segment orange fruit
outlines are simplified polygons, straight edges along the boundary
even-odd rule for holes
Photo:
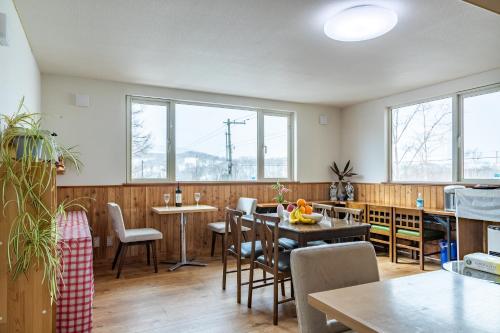
[[[306,211],[306,210],[305,206],[300,206],[299,209],[301,213],[305,213]]]
[[[303,199],[298,199],[297,202],[297,206],[301,207],[306,205],[306,201]]]
[[[311,206],[307,205],[306,207],[305,205],[305,214],[311,214],[313,210]]]

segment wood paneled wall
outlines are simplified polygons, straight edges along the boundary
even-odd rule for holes
[[[113,257],[117,242],[112,227],[111,220],[107,213],[106,202],[116,202],[121,206],[127,228],[153,227],[162,231],[164,238],[159,245],[161,258],[176,259],[179,254],[179,215],[158,216],[151,214],[151,207],[164,205],[163,194],[170,192],[172,197],[170,204],[173,204],[175,185],[171,184],[146,185],[92,186],[58,187],[58,201],[84,198],[81,202],[87,209],[87,213],[94,237],[99,237],[99,246],[94,248],[95,260],[107,260]],[[194,204],[194,192],[200,192],[202,196],[200,203],[219,207],[218,213],[189,214],[188,219],[187,236],[188,256],[208,256],[210,251],[210,233],[207,228],[208,223],[223,220],[225,206],[235,206],[239,197],[250,197],[257,198],[259,202],[271,202],[273,198],[273,192],[270,184],[227,183],[223,184],[202,183],[204,184],[181,184],[184,204]],[[329,195],[329,183],[291,183],[286,185],[293,191],[286,198],[293,200],[300,197],[310,200],[327,200]],[[129,250],[129,255],[133,256],[142,255],[144,250],[140,247],[134,247]],[[108,236],[112,237],[113,246],[106,246]]]
[[[99,237],[99,245],[94,248],[95,260],[108,260],[113,257],[117,242],[112,227],[111,220],[107,213],[106,203],[113,201],[121,206],[127,228],[152,227],[162,231],[164,238],[159,245],[162,258],[174,259],[178,257],[179,249],[179,216],[158,216],[150,213],[151,207],[164,205],[163,194],[169,192],[172,196],[170,204],[173,204],[173,196],[176,184],[145,184],[143,185],[93,186],[58,187],[58,201],[84,198],[81,202],[87,209],[87,213],[94,237]],[[189,214],[187,234],[189,256],[208,256],[210,248],[210,234],[207,228],[208,223],[223,220],[224,215],[223,211],[226,206],[235,206],[238,198],[242,196],[257,198],[259,202],[272,202],[273,192],[269,183],[250,184],[246,183],[228,183],[224,184],[209,183],[191,184],[182,184],[184,204],[194,204],[194,193],[199,191],[202,195],[201,203],[219,207],[218,213]],[[413,207],[419,191],[423,194],[426,208],[443,209],[443,185],[415,185],[355,183],[356,200],[373,203]],[[329,200],[329,183],[291,183],[286,185],[293,191],[286,197],[292,201],[300,197],[309,200]],[[128,254],[133,256],[143,255],[143,248],[133,247]],[[107,237],[112,239],[112,246],[107,246]]]
[[[444,185],[428,185],[384,184],[362,183],[353,184],[355,188],[355,199],[359,201],[371,203],[407,207],[415,207],[416,200],[419,192],[420,194],[421,192],[424,199],[424,207],[432,209],[443,209],[444,205],[444,196],[443,191]]]

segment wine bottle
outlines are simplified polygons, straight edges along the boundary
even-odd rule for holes
[[[175,192],[175,206],[177,207],[181,207],[182,205],[182,191],[179,186],[179,182],[177,185],[177,188]]]

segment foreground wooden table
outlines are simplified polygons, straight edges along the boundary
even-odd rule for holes
[[[280,237],[288,238],[297,241],[300,247],[306,247],[308,242],[322,240],[330,240],[338,238],[355,237],[364,237],[364,240],[369,241],[370,233],[370,224],[355,222],[350,222],[343,219],[329,218],[316,224],[292,224],[287,220],[282,221],[279,225],[280,233]],[[251,227],[253,222],[253,216],[247,215],[243,217],[243,224],[248,227]],[[267,215],[276,216],[278,215],[275,213],[271,213]]]
[[[159,215],[180,214],[180,228],[181,250],[181,256],[180,261],[170,268],[168,270],[173,271],[183,266],[206,266],[206,264],[201,262],[193,261],[189,261],[187,258],[186,232],[185,231],[187,220],[185,214],[189,213],[193,213],[214,212],[218,210],[216,207],[205,205],[189,205],[180,207],[170,206],[152,207],[152,212]]]
[[[441,271],[420,274],[357,286],[310,294],[309,299],[309,304],[327,315],[340,321],[345,325],[358,332],[498,332],[500,328],[500,285],[440,270]]]

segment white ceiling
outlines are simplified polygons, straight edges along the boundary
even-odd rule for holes
[[[328,0],[252,0],[43,0],[14,0],[41,72],[62,74],[135,83],[290,101],[344,106],[500,67],[500,16],[458,0]],[[395,10],[399,16],[399,24],[386,35],[369,41],[349,43],[328,39],[323,33],[323,23],[334,13],[350,5],[377,3]]]

